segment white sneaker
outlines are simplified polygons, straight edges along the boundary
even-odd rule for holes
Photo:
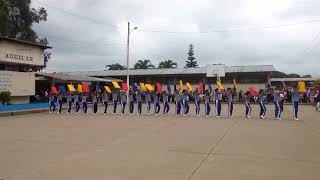
[[[281,118],[276,118],[276,120],[281,120]]]
[[[216,116],[216,118],[221,118],[221,116]]]
[[[199,113],[198,115],[195,116],[200,117]]]
[[[115,113],[113,113],[111,114],[115,115]]]
[[[186,117],[188,115],[184,114],[183,116]]]
[[[262,119],[265,119],[265,116],[262,116]]]
[[[249,119],[252,117],[250,116],[245,116]]]
[[[103,114],[106,115],[106,113]]]
[[[206,115],[207,119],[209,116],[210,115]]]
[[[67,112],[68,115],[71,113]]]
[[[294,120],[299,120],[299,118],[294,118]]]
[[[158,114],[155,114],[155,116],[158,116]]]

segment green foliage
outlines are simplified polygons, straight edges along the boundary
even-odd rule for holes
[[[198,67],[198,62],[194,59],[196,59],[194,56],[194,47],[191,43],[189,46],[188,57],[188,61],[187,59],[185,67],[189,68],[193,68]]]
[[[1,104],[5,105],[6,104],[10,102],[11,98],[11,92],[7,91],[4,91],[0,92],[0,100]]]
[[[147,59],[148,60],[139,60],[135,63],[134,68],[135,69],[144,69],[155,68],[155,67],[151,62],[151,61]]]
[[[126,69],[126,67],[118,63],[114,63],[116,64],[109,64],[105,66],[105,69],[112,70],[122,70]]]
[[[36,33],[32,28],[34,23],[39,23],[47,20],[47,13],[45,9],[41,7],[37,10],[30,7],[31,0],[0,0],[0,36],[32,42],[39,43],[43,45],[47,45],[49,44],[46,38],[39,38]],[[51,52],[45,52],[44,59],[45,67],[47,62],[50,58]]]
[[[158,68],[177,68],[177,63],[172,61],[173,60],[165,60],[167,61],[163,61],[159,63]]]

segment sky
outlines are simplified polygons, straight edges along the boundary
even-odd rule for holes
[[[159,1],[151,0],[70,0],[66,1],[56,0],[32,0],[32,8],[45,7],[48,13],[47,21],[37,24],[33,27],[40,37],[47,37],[50,43],[52,56],[45,71],[51,72],[104,70],[105,65],[115,63],[126,64],[127,25],[129,21],[131,28],[139,27],[130,33],[130,68],[139,59],[150,59],[156,67],[160,61],[170,59],[178,63],[178,67],[184,67],[189,44],[193,44],[195,56],[200,66],[205,66],[209,64],[222,63],[230,66],[237,65],[274,65],[277,70],[287,73],[297,73],[303,75],[310,74],[316,77],[320,77],[320,0],[314,0],[186,0],[163,0]]]

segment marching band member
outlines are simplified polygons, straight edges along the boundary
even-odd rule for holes
[[[61,114],[63,102],[63,94],[61,93],[59,93],[57,97],[58,106],[58,110],[57,114]]]
[[[205,106],[205,111],[206,117],[209,117],[211,109],[210,104],[210,93],[207,89],[205,92],[204,100]]]
[[[77,114],[80,108],[79,96],[77,92],[75,92],[73,96],[73,98],[75,105],[75,114]]]
[[[177,116],[180,115],[181,109],[181,96],[178,90],[176,90],[174,94],[174,97],[176,109],[176,114]]]
[[[93,110],[93,114],[96,114],[98,109],[98,96],[97,92],[93,92],[92,97],[92,102]]]
[[[196,116],[200,116],[200,101],[201,103],[200,95],[197,89],[194,94],[194,98],[196,110]]]
[[[66,97],[67,99],[67,106],[68,104],[67,114],[71,114],[70,113],[72,106],[72,96],[71,92],[68,92]]]
[[[118,97],[119,95],[115,90],[112,95],[113,105],[113,114],[115,114],[117,109]]]
[[[145,95],[146,102],[147,108],[147,114],[149,115],[151,108],[151,94],[149,90],[148,89]]]
[[[227,97],[228,111],[228,117],[232,118],[233,116],[233,92],[231,88],[228,88],[227,91]]]
[[[132,89],[130,89],[129,92],[129,112],[131,116],[134,110],[134,93]]]
[[[280,95],[281,93],[279,89],[279,87],[276,87],[275,91],[274,92],[274,96],[275,112],[275,116],[276,120],[281,120],[281,99]]]
[[[121,111],[122,115],[124,115],[126,105],[127,99],[127,97],[125,91],[121,91],[120,97],[121,101],[121,108],[122,106]]]
[[[157,92],[155,92],[153,96],[154,104],[154,105],[155,116],[157,116],[160,111],[159,97],[159,93]]]
[[[258,98],[260,109],[259,117],[261,118],[265,118],[266,112],[265,99],[266,101],[266,95],[263,89],[260,89],[259,93]]]
[[[168,95],[166,91],[164,91],[162,96],[163,100],[163,108],[164,106],[163,110],[163,114],[168,114],[168,113],[170,109],[169,100]]]
[[[217,87],[214,92],[215,102],[216,112],[216,116],[217,118],[221,118],[221,102],[222,96],[221,98],[221,93]]]
[[[315,96],[316,107],[316,111],[319,112],[320,112],[320,88],[318,88],[317,93]]]
[[[139,90],[137,90],[136,94],[137,108],[137,115],[141,115],[142,113],[142,98],[141,91]]]
[[[295,120],[299,120],[298,118],[298,114],[299,98],[299,93],[297,89],[296,88],[292,88],[292,93],[291,91],[292,97],[292,104],[293,112],[293,116]]]
[[[53,113],[54,112],[56,107],[55,102],[55,98],[56,98],[54,94],[52,93],[50,93],[49,98],[49,113]]]
[[[183,116],[187,116],[189,111],[189,103],[188,105],[189,99],[189,93],[185,90],[184,89],[182,93],[183,107],[184,112]]]
[[[251,96],[249,91],[247,91],[244,95],[244,100],[246,108],[246,118],[250,119],[251,117],[252,107],[251,109],[250,102]]]
[[[104,116],[107,112],[109,99],[109,93],[105,91],[103,94],[102,98],[102,102],[104,105]]]
[[[85,93],[83,93],[81,98],[82,102],[82,106],[83,114],[86,114],[87,112],[87,97]]]

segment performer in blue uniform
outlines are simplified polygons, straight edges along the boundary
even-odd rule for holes
[[[170,110],[169,99],[168,95],[166,91],[164,91],[162,95],[163,103],[163,108],[164,106],[163,110],[163,114],[168,114],[169,110]]]
[[[266,112],[265,99],[266,101],[266,94],[262,88],[259,92],[258,99],[260,108],[260,112],[259,117],[261,118],[265,118]]]
[[[176,90],[174,94],[175,105],[176,109],[176,115],[179,116],[181,112],[181,99],[182,99],[180,94],[178,90]]]

